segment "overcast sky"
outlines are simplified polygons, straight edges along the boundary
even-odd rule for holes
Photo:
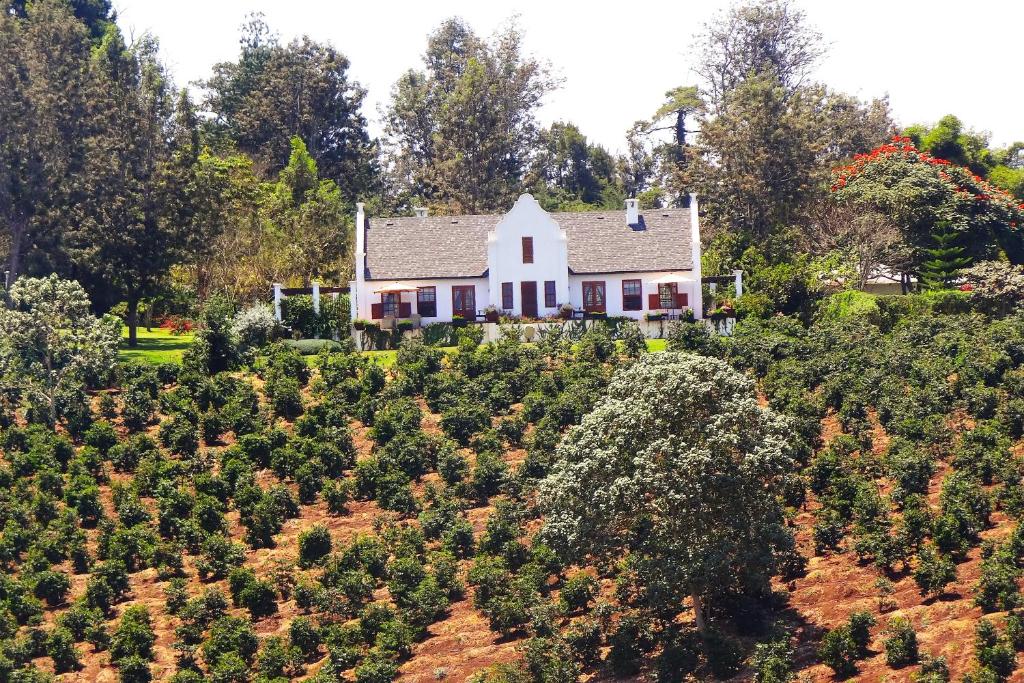
[[[129,35],[150,31],[159,38],[164,56],[179,86],[207,76],[213,63],[237,58],[239,29],[247,12],[260,11],[285,41],[302,34],[332,43],[351,59],[351,74],[369,90],[365,111],[374,133],[379,132],[379,105],[384,104],[397,77],[411,66],[419,68],[427,34],[445,18],[456,14],[468,21],[479,34],[489,35],[515,14],[525,32],[528,51],[550,62],[565,84],[544,103],[541,121],[571,120],[589,137],[614,151],[622,149],[625,130],[636,120],[650,116],[669,88],[694,82],[691,36],[729,0],[653,2],[649,0],[570,2],[555,0],[434,0],[327,1],[314,0],[114,0],[121,27]],[[824,36],[830,48],[818,71],[818,78],[832,87],[865,98],[888,95],[898,123],[933,122],[946,113],[957,114],[969,127],[990,132],[995,143],[1003,144],[1024,138],[1024,89],[1021,85],[1023,3],[1016,0],[860,0],[856,2],[801,0],[810,21]]]

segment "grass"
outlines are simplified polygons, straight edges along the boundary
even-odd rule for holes
[[[155,364],[169,362],[180,363],[183,352],[193,343],[194,335],[190,334],[172,335],[168,330],[157,328],[150,330],[140,327],[137,332],[138,345],[133,349],[127,346],[128,329],[124,330],[123,338],[119,354],[119,360],[125,361],[130,360],[143,361]]]

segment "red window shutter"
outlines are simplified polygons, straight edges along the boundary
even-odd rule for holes
[[[657,310],[661,308],[660,294],[656,293],[648,294],[648,308],[652,310]]]
[[[377,319],[383,319],[383,303],[371,303],[371,318],[376,320]]]
[[[683,292],[676,294],[676,302],[677,308],[683,308],[688,307],[688,293]]]
[[[406,318],[411,316],[411,302],[400,302],[398,309],[399,313],[399,317]]]
[[[523,263],[534,263],[533,250],[533,238],[528,236],[522,238]]]

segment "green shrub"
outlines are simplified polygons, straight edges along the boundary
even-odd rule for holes
[[[921,546],[918,556],[918,564],[913,573],[914,579],[919,588],[922,596],[937,596],[942,595],[946,587],[956,580],[956,565],[945,556],[939,553],[930,545]]]
[[[66,628],[56,628],[47,636],[46,651],[47,655],[52,658],[56,673],[68,672],[80,668],[79,651],[74,647],[75,639],[73,634]]]
[[[918,648],[916,634],[908,619],[901,617],[893,617],[888,623],[884,642],[887,664],[894,668],[902,668],[918,661]]]
[[[856,662],[859,657],[859,649],[851,637],[848,625],[844,625],[826,633],[822,640],[818,650],[819,659],[834,671],[837,677],[844,678],[854,675],[857,671]]]
[[[561,588],[559,596],[564,609],[569,612],[585,609],[588,604],[597,596],[597,582],[590,574],[580,571],[568,578]]]
[[[309,567],[319,562],[332,551],[332,542],[330,533],[326,526],[317,524],[299,535],[299,565],[305,567]]]
[[[875,625],[876,621],[874,617],[871,613],[864,611],[851,613],[848,624],[850,638],[857,649],[857,653],[859,658],[865,657],[869,651],[869,646],[871,637],[870,632],[870,628]]]
[[[793,666],[793,652],[787,638],[764,643],[760,643],[755,646],[752,663],[755,672],[754,677],[755,683],[788,683],[794,679]]]
[[[314,356],[323,352],[332,353],[342,352],[346,349],[344,345],[330,339],[307,339],[296,340],[284,340],[282,343],[298,352],[302,356]]]
[[[116,662],[122,659],[130,657],[138,657],[148,661],[152,659],[153,653],[152,648],[156,638],[152,628],[152,622],[148,611],[144,606],[136,605],[127,608],[123,614],[120,622],[111,639],[110,650],[111,659]]]
[[[277,612],[277,592],[273,584],[265,580],[256,580],[248,583],[242,590],[240,596],[240,604],[248,609],[253,619],[258,619],[268,616]]]

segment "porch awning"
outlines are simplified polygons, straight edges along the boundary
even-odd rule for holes
[[[404,282],[393,282],[374,290],[374,293],[399,293],[404,292],[417,291],[417,287]]]
[[[678,273],[674,274],[670,273],[662,276],[658,278],[651,281],[650,282],[654,284],[669,284],[679,282],[685,278],[684,274]]]

